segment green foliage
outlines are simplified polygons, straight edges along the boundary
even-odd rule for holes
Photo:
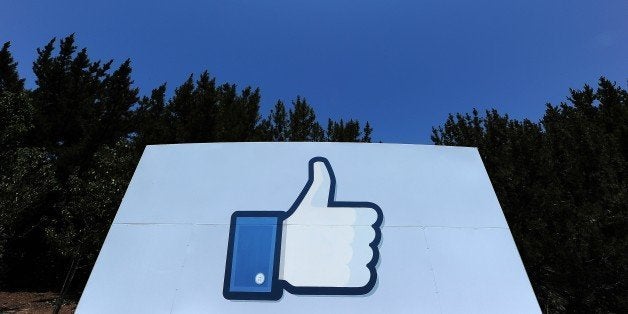
[[[314,109],[298,96],[287,111],[280,100],[265,120],[260,115],[261,90],[248,87],[239,90],[235,84],[216,85],[216,80],[205,71],[196,79],[191,75],[167,97],[166,83],[156,88],[147,96],[139,97],[131,77],[131,62],[127,60],[114,69],[113,62],[91,61],[86,49],[77,49],[74,36],[70,35],[58,42],[54,39],[37,51],[38,56],[33,65],[37,86],[32,90],[24,90],[24,80],[19,78],[17,66],[10,53],[7,42],[0,51],[0,289],[59,290],[67,274],[73,290],[81,290],[86,281],[144,147],[151,144],[233,141],[322,141],[328,138],[317,121]]]
[[[22,146],[33,128],[34,109],[28,96],[24,93],[18,93],[4,92],[0,94],[0,152],[6,152],[16,148]]]
[[[33,104],[36,110],[35,128],[33,143],[44,146],[56,155],[58,160],[59,175],[65,180],[77,167],[80,172],[92,162],[91,158],[102,144],[112,145],[132,132],[131,118],[133,113],[130,109],[137,101],[138,90],[132,87],[130,60],[124,62],[110,74],[112,62],[91,61],[85,48],[77,52],[77,48],[74,44],[74,36],[72,35],[60,41],[59,55],[53,55],[55,40],[51,40],[43,49],[37,49],[38,57],[33,66],[36,77],[37,87],[33,91]]]
[[[283,102],[279,100],[266,118],[260,119],[259,111],[260,105],[260,91],[249,87],[245,88],[238,93],[236,85],[224,84],[216,87],[215,80],[205,70],[196,83],[192,75],[181,85],[175,89],[174,95],[169,101],[165,100],[165,84],[154,90],[150,97],[143,97],[136,112],[137,130],[135,134],[135,141],[140,148],[147,144],[170,143],[217,142],[228,141],[316,141],[370,142],[372,129],[367,121],[362,138],[359,122],[351,120],[345,124],[341,119],[339,123],[329,119],[332,126],[326,133],[319,124],[313,107],[309,105],[305,99],[298,96],[291,104],[292,108],[286,108]]]
[[[269,119],[272,132],[272,140],[277,141],[286,141],[290,136],[289,126],[290,124],[287,119],[287,115],[285,107],[282,101],[278,101],[275,106],[271,111]]]
[[[131,79],[131,63],[127,60],[112,70],[113,62],[91,61],[85,48],[78,51],[72,34],[61,40],[56,55],[54,39],[41,49],[33,66],[37,82],[34,90],[26,90],[6,42],[0,51],[0,289],[59,289],[68,270],[77,275],[73,290],[80,290],[86,280],[142,151],[148,144],[232,141],[332,141],[371,142],[373,129],[367,121],[361,130],[359,121],[328,120],[326,131],[321,127],[313,107],[303,98],[297,97],[288,108],[279,100],[266,118],[260,116],[261,91],[248,87],[239,90],[234,84],[216,84],[216,79],[204,71],[196,80],[191,75],[168,97],[165,83],[140,99]],[[433,130],[434,144],[478,147],[502,206],[536,293],[544,311],[626,313],[627,301],[627,215],[626,157],[628,153],[628,112],[626,91],[602,78],[596,91],[586,85],[582,90],[571,90],[568,103],[548,107],[540,122],[514,120],[493,110],[482,116],[478,113],[450,115],[443,126]]]
[[[308,104],[306,100],[299,97],[292,104],[294,109],[290,109],[288,113],[289,125],[288,139],[291,141],[323,141],[323,132],[321,126],[316,120],[316,116],[312,107]]]
[[[370,143],[372,139],[372,134],[373,130],[368,121],[367,121],[364,128],[364,132],[362,138],[361,137],[361,142]]]
[[[18,93],[24,90],[24,79],[20,79],[17,70],[17,64],[14,60],[9,50],[10,46],[10,42],[4,43],[0,52],[0,94],[7,92]]]
[[[25,139],[33,130],[34,109],[30,103],[30,98],[23,92],[16,94],[5,92],[0,95],[0,286],[7,285],[17,288],[33,285],[35,280],[47,280],[45,270],[37,268],[28,269],[30,278],[24,278],[19,275],[19,271],[47,260],[49,251],[41,248],[47,246],[41,235],[46,213],[49,209],[49,198],[60,190],[55,177],[55,170],[51,154],[43,148],[25,146]],[[56,266],[53,259],[46,267],[51,270]],[[28,246],[31,250],[24,250],[23,246]]]
[[[71,174],[64,189],[64,197],[58,205],[59,214],[51,217],[46,225],[45,234],[54,251],[66,260],[77,258],[79,265],[93,265],[131,177],[138,158],[130,142],[123,140],[111,146],[105,144],[95,153],[92,164],[82,174],[77,171]],[[84,267],[79,270],[78,277],[79,281],[78,286],[83,287],[92,267]]]
[[[514,120],[493,110],[480,117],[475,109],[472,114],[451,114],[443,126],[433,130],[432,140],[439,145],[473,146],[478,147],[511,229],[537,296],[543,309],[551,312],[624,313],[628,310],[627,277],[628,228],[627,169],[628,141],[628,94],[624,90],[601,77],[597,91],[585,85],[582,90],[571,90],[568,102],[556,106],[548,105],[544,116],[539,123]]]
[[[342,119],[338,122],[330,120],[328,122],[327,132],[329,137],[329,141],[334,142],[362,142],[367,140],[370,141],[370,126],[368,123],[365,127],[365,136],[361,138],[361,133],[359,123],[358,121],[350,120],[345,123]]]
[[[282,101],[278,101],[267,119],[263,120],[262,123],[268,123],[270,136],[267,140],[280,141],[319,141],[342,142],[371,142],[372,129],[368,121],[364,128],[364,136],[360,137],[362,133],[359,125],[359,121],[355,120],[351,120],[345,124],[342,119],[338,122],[328,118],[328,126],[326,132],[317,121],[314,110],[307,102],[304,98],[297,96],[296,100],[292,102],[293,107],[286,114],[286,109]]]
[[[172,118],[167,110],[165,97],[166,91],[166,85],[164,84],[152,90],[150,97],[144,96],[140,101],[136,111],[134,120],[136,127],[134,135],[134,140],[137,146],[142,148],[148,145],[164,143],[172,143],[174,138]]]

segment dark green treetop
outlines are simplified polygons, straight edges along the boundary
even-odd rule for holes
[[[473,146],[478,148],[501,204],[537,296],[543,309],[550,312],[623,313],[628,309],[627,285],[628,267],[628,190],[627,160],[628,154],[628,95],[625,90],[604,78],[600,78],[597,90],[585,85],[581,90],[571,89],[567,101],[556,106],[548,104],[544,115],[540,121],[516,120],[492,110],[480,116],[476,110],[469,114],[450,115],[443,126],[433,129],[432,141],[439,145]]]
[[[5,42],[2,47],[0,51],[0,94],[6,91],[7,92],[18,93],[24,90],[24,79],[20,79],[17,69],[17,62],[15,62],[9,50],[10,46],[10,42]]]

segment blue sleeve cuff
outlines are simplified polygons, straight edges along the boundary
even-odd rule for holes
[[[223,294],[228,299],[265,299],[278,299],[281,295],[281,291],[276,283],[278,279],[278,272],[281,236],[281,224],[279,216],[280,212],[235,212],[232,217],[231,222]]]

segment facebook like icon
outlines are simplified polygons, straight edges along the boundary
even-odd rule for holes
[[[372,291],[377,279],[376,267],[379,257],[378,246],[381,238],[382,210],[376,204],[368,202],[335,201],[336,180],[330,162],[324,157],[314,157],[309,162],[309,178],[304,188],[288,211],[239,211],[232,213],[223,290],[224,298],[234,300],[279,300],[285,290],[293,294],[308,295],[361,295]]]

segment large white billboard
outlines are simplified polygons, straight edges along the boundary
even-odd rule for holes
[[[391,144],[334,143],[221,143],[148,146],[139,163],[92,272],[77,309],[78,313],[473,313],[541,313],[507,224],[477,150],[473,148]]]

